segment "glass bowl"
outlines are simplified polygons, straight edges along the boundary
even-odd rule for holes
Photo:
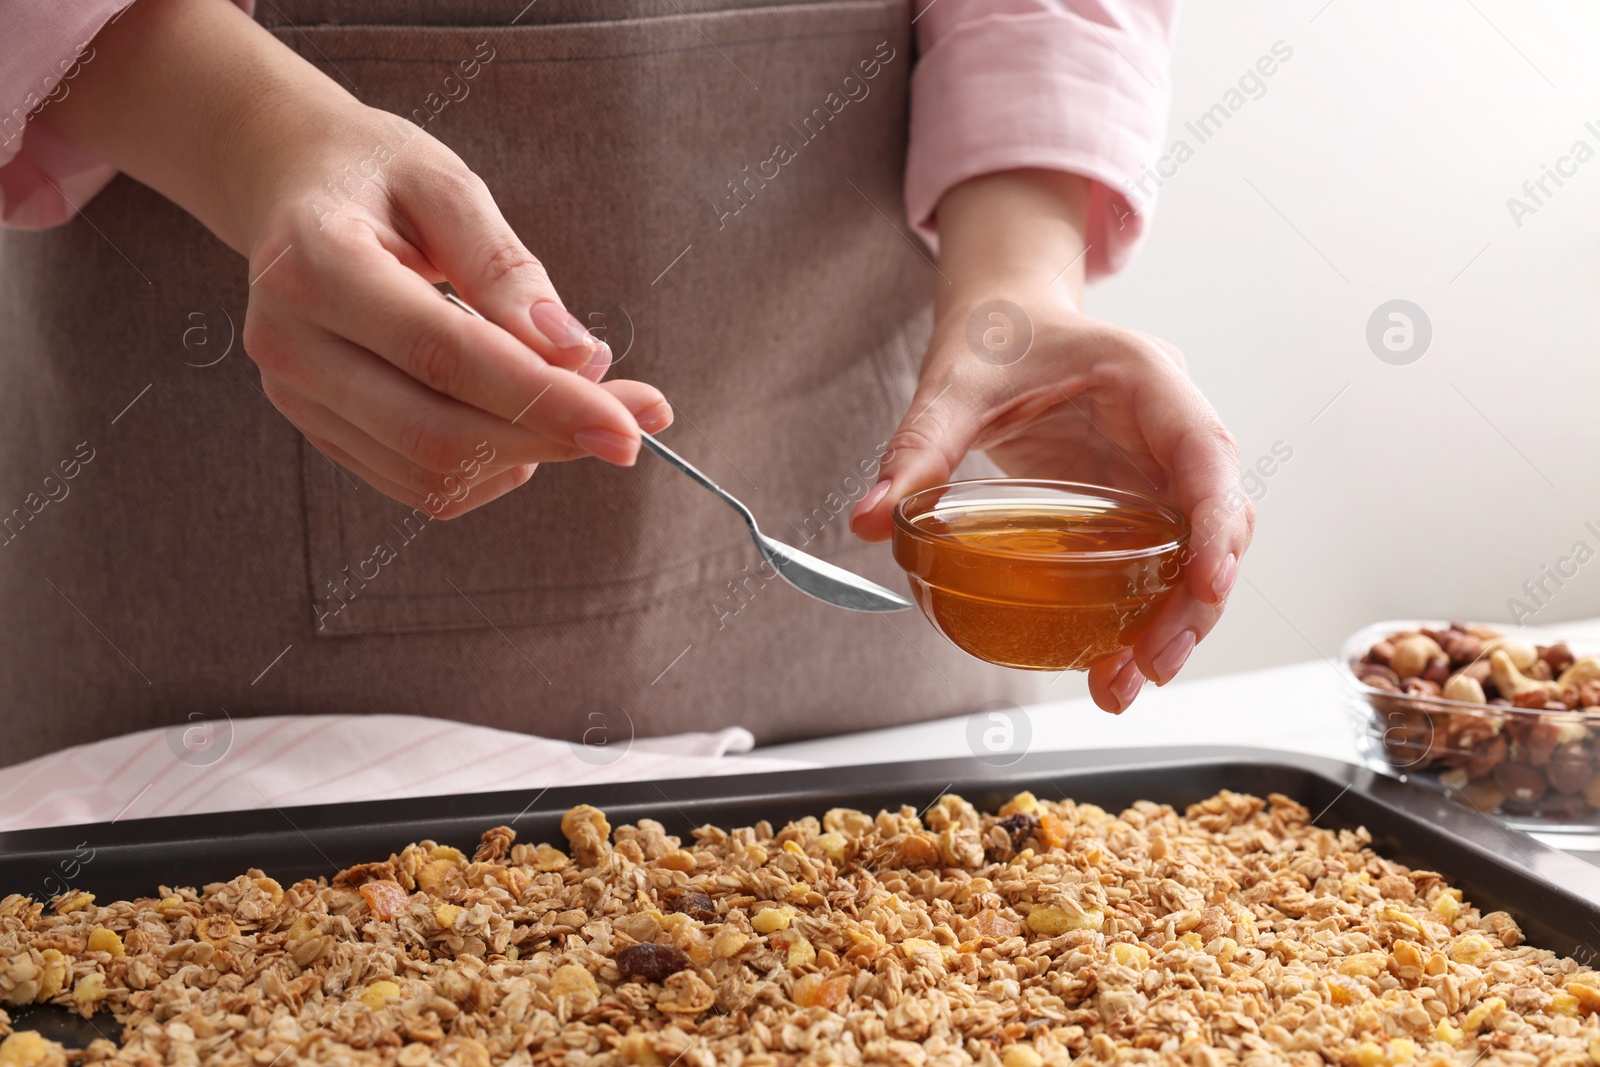
[[[1085,669],[1094,661],[1132,645],[1180,581],[1191,526],[1181,512],[1142,494],[1084,484],[1046,480],[986,479],[950,483],[913,494],[900,501],[893,514],[893,554],[908,576],[916,603],[939,631],[964,651],[988,662],[1019,669],[1054,671]]]
[[[1529,650],[1546,665],[1502,677],[1560,684],[1564,659],[1586,660],[1598,650],[1546,636],[1479,624],[1397,619],[1373,624],[1350,636],[1340,653],[1341,671],[1346,680],[1346,706],[1354,722],[1363,759],[1372,769],[1438,789],[1456,801],[1519,829],[1548,834],[1600,834],[1600,688],[1566,687],[1576,697],[1570,706],[1518,707],[1497,686],[1492,656],[1462,637],[1492,642],[1491,634],[1527,647],[1507,650],[1507,658],[1526,660]],[[1445,665],[1433,656],[1431,685],[1406,684],[1399,673],[1384,673],[1371,655],[1374,646],[1397,633],[1421,634],[1445,653]],[[1486,678],[1477,688],[1451,685],[1473,662],[1472,672]],[[1448,699],[1445,691],[1472,699]]]

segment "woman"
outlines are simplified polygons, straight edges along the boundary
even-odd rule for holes
[[[62,10],[38,0],[36,19],[6,42],[3,202],[4,470],[4,592],[16,623],[0,659],[13,708],[11,759],[199,715],[403,711],[573,738],[618,713],[641,735],[746,724],[765,742],[952,714],[991,698],[1030,699],[1032,676],[976,664],[908,616],[851,616],[808,600],[762,573],[737,520],[661,463],[638,459],[639,431],[659,432],[745,500],[776,536],[886,583],[895,579],[882,542],[898,499],[969,470],[1086,480],[1158,492],[1197,522],[1186,583],[1132,653],[1093,665],[1090,691],[1105,710],[1126,709],[1147,677],[1164,684],[1216,621],[1251,533],[1232,441],[1168,344],[1084,316],[1081,284],[1124,263],[1144,223],[1120,191],[1161,134],[1171,2],[1143,2],[842,0],[807,4],[465,0],[442,16],[430,5],[342,0],[263,0],[254,16],[219,0],[103,0]],[[471,319],[438,296],[446,281],[490,321]]]

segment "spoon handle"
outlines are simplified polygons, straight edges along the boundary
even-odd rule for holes
[[[644,445],[670,464],[713,493],[739,513],[752,532],[759,533],[754,516],[742,502],[724,490],[710,478],[651,434],[641,431],[641,439]]]

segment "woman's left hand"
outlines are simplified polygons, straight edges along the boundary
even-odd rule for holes
[[[872,542],[889,537],[892,507],[907,494],[948,481],[968,451],[982,450],[1010,476],[1079,481],[1127,489],[1163,499],[1185,513],[1193,526],[1182,584],[1130,651],[1107,657],[1089,668],[1090,691],[1099,707],[1118,713],[1130,705],[1147,677],[1160,685],[1170,681],[1219,618],[1253,531],[1254,509],[1239,487],[1238,448],[1211,405],[1189,377],[1179,350],[1153,337],[1096,321],[1081,312],[1074,285],[1053,279],[1073,241],[1063,230],[1081,229],[1081,208],[1073,212],[1071,175],[1015,172],[967,183],[948,194],[940,209],[941,271],[935,328],[915,396],[886,453],[879,483],[859,502],[850,522],[855,533]]]

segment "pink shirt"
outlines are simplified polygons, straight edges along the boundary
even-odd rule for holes
[[[1143,232],[1148,203],[1135,208],[1123,191],[1157,154],[1166,122],[1168,63],[1177,0],[917,0],[916,33],[921,56],[912,73],[910,147],[904,191],[910,223],[936,247],[935,208],[946,190],[974,176],[1023,167],[1054,169],[1092,178],[1086,265],[1092,278],[1123,266]],[[31,113],[70,92],[75,63],[92,62],[92,40],[102,27],[128,5],[128,0],[14,0],[0,52],[0,224],[37,229],[61,224],[111,180],[115,168],[43,126],[26,122]],[[237,0],[248,11],[254,0]]]

